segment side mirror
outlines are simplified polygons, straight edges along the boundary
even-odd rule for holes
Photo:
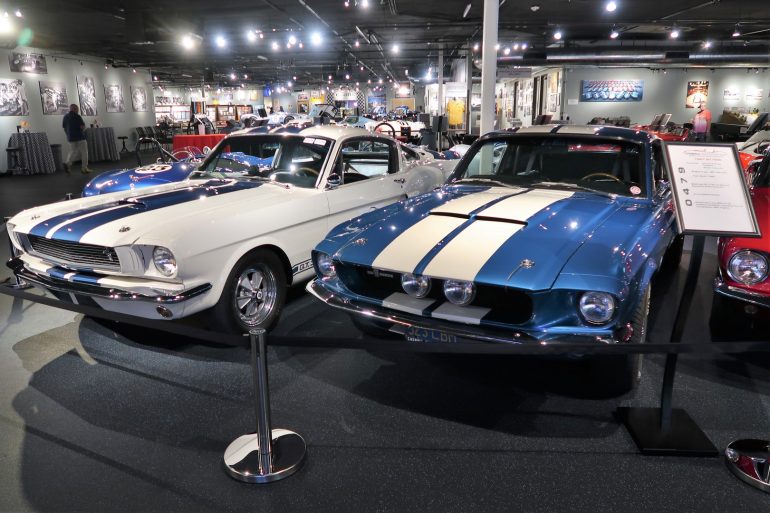
[[[342,184],[342,180],[340,175],[336,173],[332,173],[327,179],[326,184],[326,189],[330,190],[334,189],[338,187]]]

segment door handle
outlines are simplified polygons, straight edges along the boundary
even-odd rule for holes
[[[396,183],[400,183],[401,184],[405,183],[405,179],[403,178],[397,178],[392,180]]]

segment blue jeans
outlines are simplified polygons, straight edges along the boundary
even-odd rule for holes
[[[695,141],[698,142],[705,142],[707,138],[707,133],[700,133],[696,132],[695,135]]]

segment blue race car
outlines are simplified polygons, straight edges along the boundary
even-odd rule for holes
[[[108,171],[95,177],[86,184],[82,193],[83,197],[133,189],[140,189],[169,183],[182,181],[188,178],[205,156],[196,148],[188,148],[171,153],[162,148],[159,142],[153,139],[144,139],[139,141],[155,144],[159,153],[158,160],[154,163],[142,165],[140,156],[137,152],[138,167]],[[217,171],[225,177],[233,177],[259,173],[260,169],[272,166],[273,156],[269,155],[260,158],[239,152],[226,152],[221,154],[217,164]],[[247,129],[248,134],[253,131],[258,133],[258,129]]]
[[[492,133],[475,142],[442,188],[354,218],[334,228],[312,253],[317,278],[307,286],[310,292],[323,302],[352,314],[354,322],[366,332],[400,334],[410,341],[450,341],[465,339],[509,343],[545,343],[558,340],[608,343],[645,340],[651,279],[665,261],[677,264],[682,253],[659,139],[644,132],[614,127],[537,126],[512,133]],[[626,375],[633,374],[639,358],[622,360],[633,366]]]

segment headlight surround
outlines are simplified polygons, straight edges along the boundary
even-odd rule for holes
[[[579,301],[579,310],[581,315],[585,321],[591,324],[605,324],[611,320],[615,311],[615,299],[611,294],[604,292],[589,291],[582,294]]]
[[[476,293],[476,288],[473,282],[456,280],[445,280],[443,287],[444,294],[448,301],[459,306],[465,306],[471,303],[475,297]]]
[[[417,298],[423,298],[427,296],[431,288],[431,278],[424,276],[407,273],[401,276],[401,284],[404,291],[410,296]]]
[[[170,277],[174,276],[177,271],[177,262],[172,252],[168,248],[160,246],[156,246],[153,251],[153,262],[156,268],[163,276]]]
[[[764,281],[768,275],[768,261],[766,257],[760,253],[748,250],[743,250],[734,254],[730,259],[727,266],[727,270],[729,277],[735,281],[748,285],[752,285]]]
[[[323,277],[331,278],[336,277],[336,270],[331,256],[325,253],[320,252],[316,254],[316,267]]]

